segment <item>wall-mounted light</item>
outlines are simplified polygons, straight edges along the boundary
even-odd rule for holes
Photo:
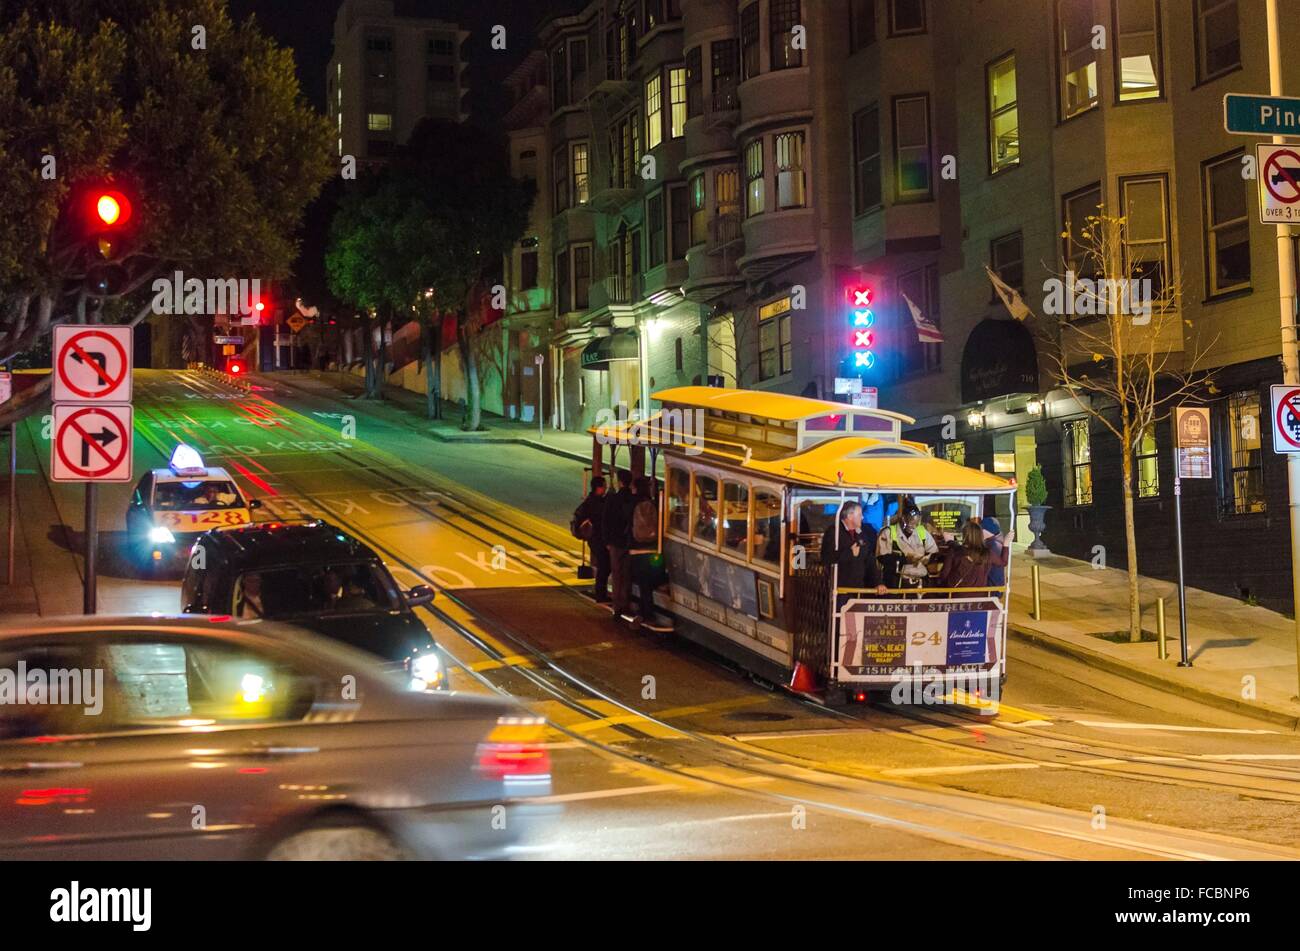
[[[1026,411],[1033,416],[1041,416],[1043,411],[1043,402],[1040,398],[1034,397],[1028,400],[1026,404]]]
[[[985,416],[980,410],[976,409],[969,412],[967,418],[967,422],[969,427],[974,430],[982,430],[985,425]]]

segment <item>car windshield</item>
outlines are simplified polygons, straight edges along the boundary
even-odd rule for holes
[[[395,583],[381,564],[367,563],[300,566],[244,573],[235,586],[233,613],[240,618],[275,618],[309,614],[315,616],[386,612],[401,608],[400,597]]]
[[[159,483],[155,488],[153,506],[156,511],[204,510],[225,509],[239,507],[243,504],[234,483],[227,480],[212,480],[208,481]]]

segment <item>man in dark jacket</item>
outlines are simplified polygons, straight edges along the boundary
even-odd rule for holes
[[[631,545],[631,524],[635,500],[631,488],[632,478],[629,470],[619,469],[617,475],[619,490],[606,496],[603,523],[604,540],[608,549],[613,591],[612,596],[612,607],[616,617],[629,611],[630,588],[630,570],[629,549]]]
[[[609,552],[604,539],[604,518],[606,482],[603,476],[594,476],[591,481],[590,492],[574,513],[574,521],[588,544],[594,568],[594,583],[593,596],[598,604],[609,603],[608,587],[610,572]]]
[[[861,504],[850,500],[841,507],[839,521],[826,529],[822,537],[821,556],[822,564],[828,567],[839,566],[838,583],[839,588],[875,589],[877,594],[884,594],[888,590],[882,582],[881,572],[876,558],[877,534],[871,527],[863,525]]]

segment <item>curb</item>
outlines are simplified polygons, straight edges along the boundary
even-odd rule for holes
[[[575,461],[586,463],[590,461],[590,456],[543,443],[537,440],[514,436],[495,437],[483,434],[466,433],[462,435],[445,434],[432,429],[424,429],[412,424],[410,430],[444,444],[466,443],[485,444],[520,445]],[[267,383],[281,383],[307,395],[320,397],[322,394],[308,390],[292,382],[277,378],[273,380],[263,380]],[[342,403],[347,395],[340,393],[324,397]],[[401,405],[391,401],[385,401],[386,404],[405,412]]]
[[[1075,659],[1107,672],[1155,689],[1254,719],[1285,727],[1292,732],[1300,732],[1300,716],[1295,712],[1266,704],[1255,704],[1159,676],[1053,636],[1017,624],[1008,619],[1008,633],[1016,638],[1055,653]]]

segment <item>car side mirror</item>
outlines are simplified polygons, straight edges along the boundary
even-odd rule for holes
[[[405,593],[406,600],[408,605],[413,608],[429,604],[435,599],[435,592],[433,588],[427,585],[417,585]]]
[[[247,507],[251,510],[261,509],[263,504],[260,499],[252,499],[248,501]]]

